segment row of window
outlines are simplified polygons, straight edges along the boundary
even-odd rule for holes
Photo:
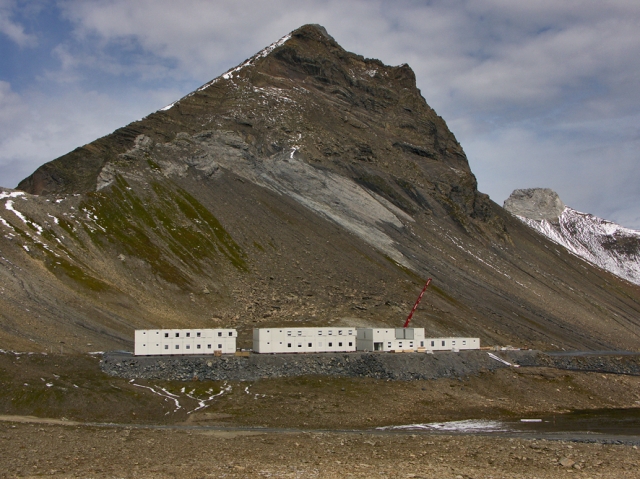
[[[165,331],[164,335],[165,339],[169,337],[169,333]],[[180,337],[180,333],[176,331],[175,336],[176,338]],[[197,332],[195,337],[201,337],[201,332]],[[186,337],[191,337],[191,333],[190,332],[186,332]],[[223,332],[218,332],[218,337],[222,337],[223,336]],[[228,332],[228,336],[231,337],[233,336],[233,332],[229,331],[231,332]]]
[[[312,348],[313,347],[313,343],[309,342],[307,347]],[[328,342],[328,347],[333,347],[333,343],[332,342]],[[338,347],[342,347],[343,346],[343,342],[338,342]],[[322,347],[323,346],[322,342],[318,342],[318,347]],[[287,343],[287,347],[290,348],[292,347],[292,343]],[[302,343],[298,343],[297,346],[298,348],[302,348]],[[353,342],[349,342],[348,344],[350,348],[351,347],[353,346]]]
[[[297,330],[297,336],[301,336],[303,335],[303,331],[301,330]],[[318,329],[317,333],[318,337],[323,335],[323,331]],[[287,331],[287,336],[293,336],[293,332],[290,330]],[[333,330],[328,330],[326,335],[333,335]],[[353,335],[353,330],[347,330],[347,335]],[[343,330],[339,330],[337,331],[338,335],[343,335]],[[267,334],[271,331],[267,330]],[[279,331],[282,332],[282,330]]]
[[[165,350],[169,349],[169,345],[165,343],[164,348]],[[184,349],[191,349],[191,345],[187,344]],[[196,349],[202,349],[200,344],[196,344]],[[176,344],[174,349],[180,349],[180,345]],[[212,345],[208,343],[207,348],[208,349],[212,349]],[[222,344],[218,344],[218,349],[222,349]],[[143,347],[146,347],[146,344],[143,344]],[[156,343],[156,347],[160,346]]]
[[[433,347],[435,346],[435,342],[433,339],[431,342],[431,346]],[[441,342],[442,347],[443,346],[445,346],[445,342],[443,339]],[[452,345],[454,345],[456,344],[456,340],[452,340]],[[463,340],[462,343],[462,345],[466,345],[466,340]]]

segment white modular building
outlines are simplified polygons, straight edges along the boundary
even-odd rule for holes
[[[236,352],[237,329],[152,329],[150,330],[136,330],[134,355],[203,355],[219,353],[224,354],[232,354]]]
[[[356,351],[356,328],[350,327],[307,327],[287,328],[278,327],[274,328],[253,328],[253,352],[258,353],[311,353],[334,352],[351,352]]]
[[[357,350],[366,351],[404,351],[411,350],[415,351],[426,347],[424,328],[357,328]]]
[[[435,351],[441,350],[454,351],[476,349],[480,349],[480,338],[453,337],[447,338],[425,338],[425,349]]]

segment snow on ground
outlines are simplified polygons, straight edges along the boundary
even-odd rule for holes
[[[516,216],[521,221],[574,254],[593,264],[635,284],[640,284],[640,231],[629,229],[587,213],[582,213],[567,207],[560,216],[557,222],[546,220],[534,220],[520,216]],[[616,247],[616,245],[627,245],[628,248]]]
[[[379,430],[432,430],[456,432],[468,432],[472,431],[485,432],[493,432],[508,431],[506,425],[499,421],[469,419],[471,420],[465,420],[445,422],[436,423],[416,424],[394,426],[378,427]]]

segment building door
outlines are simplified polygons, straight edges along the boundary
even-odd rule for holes
[[[381,342],[374,342],[374,351],[382,351],[383,349],[383,343]]]

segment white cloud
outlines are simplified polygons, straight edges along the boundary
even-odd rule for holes
[[[157,105],[169,103],[179,93],[175,90],[144,92],[146,91],[131,91],[125,96],[116,99],[94,91],[73,90],[50,96],[31,91],[21,95],[12,91],[8,83],[0,81],[0,186],[13,188],[40,165],[107,134],[120,127],[147,114]]]
[[[0,0],[0,33],[5,35],[19,46],[23,48],[26,47],[33,47],[37,45],[37,39],[35,35],[25,33],[24,28],[21,24],[11,20],[13,13],[16,8],[16,1]]]

